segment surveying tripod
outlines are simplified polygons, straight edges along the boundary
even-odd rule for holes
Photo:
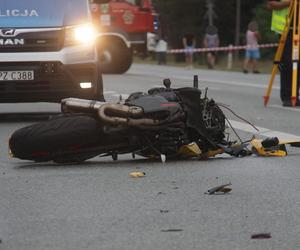
[[[293,20],[292,33],[293,31],[292,46],[292,85],[291,102],[293,107],[296,106],[297,99],[298,99],[297,95],[298,81],[298,73],[299,75],[298,69],[299,59],[300,37],[299,33],[300,23],[300,0],[293,0],[289,8],[286,24],[285,28],[280,38],[278,47],[275,55],[274,64],[272,70],[270,81],[264,97],[264,105],[267,106],[270,96],[273,84],[275,77],[278,72],[279,68],[279,64],[281,60],[290,28]]]

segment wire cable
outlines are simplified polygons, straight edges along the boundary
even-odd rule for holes
[[[225,105],[220,103],[218,103],[216,104],[228,110],[235,116],[241,120],[245,122],[255,129],[256,131],[260,131],[256,126],[247,120],[237,114],[231,109]]]

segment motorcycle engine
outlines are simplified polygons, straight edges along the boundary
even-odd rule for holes
[[[192,142],[196,142],[203,152],[216,148],[218,143],[222,142],[224,138],[225,124],[225,116],[213,99],[208,99],[207,97],[201,98],[201,91],[196,88],[181,88],[177,89],[165,88],[155,88],[149,90],[148,94],[142,93],[134,93],[126,100],[125,104],[131,106],[138,106],[143,108],[145,116],[149,118],[162,119],[165,121],[154,127],[139,127],[142,131],[142,136],[147,137],[145,144],[156,145],[153,154],[159,152],[168,155],[176,154],[181,146]],[[147,156],[151,153],[147,150]]]

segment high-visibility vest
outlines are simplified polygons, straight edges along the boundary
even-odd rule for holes
[[[272,17],[271,30],[275,32],[280,34],[283,33],[284,29],[286,25],[288,13],[288,8],[285,8],[281,10],[273,10]]]

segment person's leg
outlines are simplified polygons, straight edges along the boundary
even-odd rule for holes
[[[156,58],[156,55],[154,51],[149,52],[151,53],[151,58],[154,62]]]
[[[189,63],[189,53],[187,51],[185,54],[185,61],[188,66]]]
[[[282,101],[284,106],[290,106],[291,91],[292,73],[292,63],[287,63],[287,62],[285,63],[281,63],[280,72],[280,97]]]
[[[162,52],[162,62],[165,66],[166,65],[167,59],[166,59],[167,57],[167,53],[166,52]]]
[[[252,54],[253,58],[253,68],[252,66],[253,73],[260,73],[257,69],[258,60],[260,59],[260,52],[258,48],[257,50],[254,50],[253,52],[253,56]]]
[[[208,52],[207,55],[207,64],[209,69],[213,68],[212,67],[212,56],[211,52]]]
[[[298,73],[297,88],[297,93],[298,101],[298,105],[300,105],[300,98],[299,100],[300,96],[299,98],[300,83],[300,65],[298,62]]]
[[[252,72],[254,73],[258,73],[257,68],[257,61],[258,63],[257,59],[253,58],[252,63]]]
[[[248,67],[250,60],[250,59],[246,57],[244,61],[244,68],[243,66],[244,73],[248,73]]]
[[[159,65],[163,64],[163,52],[159,52],[158,55],[158,63]]]
[[[190,54],[190,64],[193,68],[194,59],[194,56],[192,51]]]
[[[248,68],[251,56],[250,51],[248,50],[246,50],[245,54],[245,58],[243,67],[243,71],[244,73],[248,73]]]
[[[211,56],[211,65],[213,69],[215,66],[215,55],[212,51]]]
[[[192,59],[193,61],[192,56],[191,48],[187,47],[184,49],[186,50],[185,53],[186,59],[186,63],[188,66],[189,68],[192,64]]]
[[[193,52],[190,51],[188,54],[188,60],[187,64],[188,62],[188,67],[191,67],[192,69],[193,65]]]
[[[290,29],[290,31],[287,38],[280,65],[280,97],[284,106],[290,106],[291,91],[292,79],[292,32]]]

